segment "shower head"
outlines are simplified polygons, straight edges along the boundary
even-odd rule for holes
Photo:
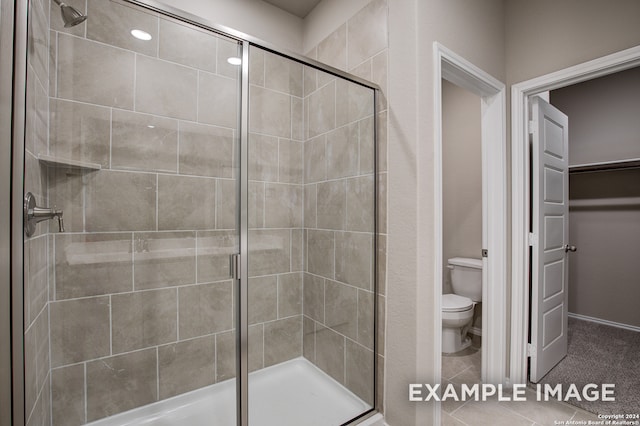
[[[73,7],[66,4],[60,0],[53,0],[61,9],[61,15],[64,23],[64,27],[67,28],[72,27],[79,24],[83,22],[87,19],[87,16],[82,14],[78,10]]]

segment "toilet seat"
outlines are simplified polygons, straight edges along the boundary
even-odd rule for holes
[[[473,308],[473,301],[466,297],[454,294],[444,294],[442,298],[442,312],[462,312]]]

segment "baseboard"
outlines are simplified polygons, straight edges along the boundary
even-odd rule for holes
[[[637,332],[640,332],[640,327],[630,325],[611,321],[593,317],[572,313],[568,313],[568,316],[572,318],[587,321],[593,322],[605,325],[624,329]]]

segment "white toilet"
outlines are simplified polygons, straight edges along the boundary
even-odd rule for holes
[[[463,350],[471,345],[471,339],[466,335],[472,324],[475,304],[482,301],[482,259],[455,257],[448,260],[448,267],[451,271],[451,279],[453,294],[444,294],[442,298],[442,352],[449,354]]]

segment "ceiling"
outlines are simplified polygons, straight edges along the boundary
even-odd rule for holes
[[[317,4],[323,0],[264,0],[264,1],[288,12],[292,14],[301,18],[305,18]]]

